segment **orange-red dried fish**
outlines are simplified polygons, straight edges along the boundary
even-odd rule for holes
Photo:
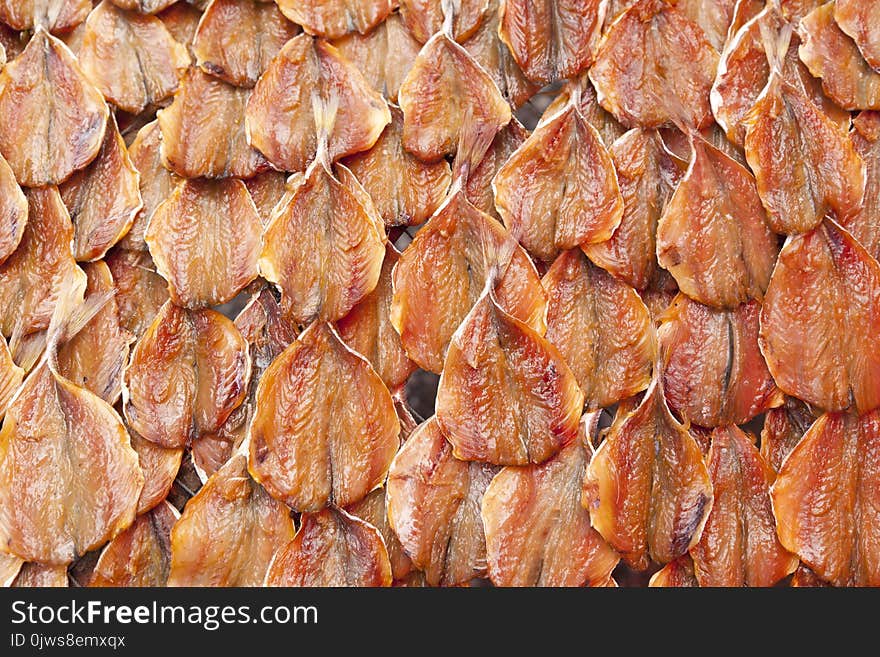
[[[0,327],[4,336],[25,335],[48,327],[50,318],[62,285],[74,279],[84,288],[85,276],[75,263],[70,246],[75,232],[60,195],[55,187],[26,190],[29,217],[20,244],[16,250],[0,267],[0,307],[6,309],[0,317]]]
[[[340,509],[332,507],[316,513],[304,513],[301,519],[301,526],[294,539],[277,553],[266,574],[265,585],[275,587],[309,586],[332,587],[381,587],[390,586],[392,582],[391,566],[385,545],[378,530],[368,523]]]
[[[114,404],[121,394],[122,372],[128,361],[130,343],[134,341],[134,336],[120,326],[117,303],[114,297],[114,282],[110,270],[104,262],[88,263],[84,268],[87,278],[86,297],[106,300],[92,319],[58,350],[58,372],[74,384],[89,390],[110,404]]]
[[[127,530],[117,536],[104,547],[90,578],[89,587],[156,587],[165,586],[170,571],[171,551],[171,530],[180,515],[168,502],[164,502],[148,513],[139,516]]]
[[[103,94],[107,101],[132,114],[137,114],[171,96],[178,87],[181,76],[190,63],[186,48],[175,40],[161,21],[153,16],[129,12],[118,8],[108,0],[103,0],[89,15],[77,54],[84,73]]]
[[[358,69],[340,54],[334,46],[305,34],[301,34],[288,41],[271,63],[256,85],[247,106],[245,123],[250,142],[279,170],[303,171],[314,158],[319,148],[312,99],[320,99],[324,106],[335,105],[335,119],[327,129],[328,155],[333,160],[371,148],[391,119],[387,105],[379,93],[373,90]]]
[[[345,346],[332,326],[317,320],[268,367],[261,379],[257,392],[254,419],[250,429],[250,469],[254,476],[274,496],[298,511],[316,512],[330,504],[346,506],[359,500],[383,481],[399,444],[399,425],[391,395],[380,378],[365,359]]]
[[[726,426],[713,430],[707,464],[714,491],[714,503],[700,540],[690,551],[694,563],[696,576],[702,586],[715,587],[769,587],[794,571],[798,563],[797,557],[784,549],[777,538],[776,525],[770,498],[770,488],[776,474],[759,453],[752,436],[746,434],[736,426]]]
[[[234,87],[194,67],[185,74],[170,106],[160,111],[157,116],[162,135],[160,152],[163,164],[173,172],[185,177],[201,177],[218,178],[233,177],[248,178],[268,169],[268,164],[261,154],[249,145],[244,119],[246,106],[251,95],[251,90]]]
[[[176,41],[186,46],[192,60],[196,60],[192,50],[192,46],[197,28],[202,12],[196,7],[187,2],[178,1],[157,14]]]
[[[701,27],[706,37],[717,51],[721,51],[725,44],[736,9],[740,3],[735,0],[678,0],[677,7],[694,22]],[[753,0],[752,5],[757,4]],[[748,11],[747,7],[742,10]]]
[[[559,112],[564,110],[570,104],[572,96],[576,97],[577,106],[581,114],[599,133],[602,137],[603,143],[610,149],[612,144],[627,131],[615,118],[602,107],[598,101],[595,89],[587,74],[585,73],[574,79],[567,81],[556,96],[544,111],[537,126],[545,124]]]
[[[609,239],[621,221],[624,206],[612,160],[598,132],[579,111],[576,92],[568,107],[537,128],[500,169],[494,179],[495,204],[508,229],[531,254],[545,261],[552,261],[560,251]]]
[[[498,130],[511,120],[511,109],[490,76],[471,56],[468,52],[444,33],[437,33],[423,47],[399,90],[399,103],[404,115],[403,143],[405,148],[424,161],[436,161],[461,149],[460,160],[472,168],[479,162]]]
[[[880,6],[875,2],[866,2],[862,0],[837,0],[833,7],[834,20],[841,30],[853,39],[857,45],[862,55],[869,65],[875,69],[880,69]]]
[[[785,18],[790,22],[795,25],[811,11],[822,4],[825,0],[779,0],[780,7]]]
[[[299,33],[299,28],[285,18],[275,3],[256,0],[214,0],[208,6],[198,26],[194,39],[193,48],[199,66],[207,72],[233,85],[245,87],[253,87],[272,59],[289,39]]]
[[[388,518],[387,509],[387,489],[383,487],[373,491],[362,500],[347,507],[346,511],[370,524],[380,532],[386,547],[391,567],[393,579],[397,581],[406,578],[413,570],[412,561],[404,550],[397,536],[391,528]]]
[[[237,454],[212,476],[186,506],[171,533],[171,562],[168,586],[259,586],[263,581],[274,555],[294,537],[294,527],[288,509],[270,495],[248,475],[246,456]]]
[[[501,0],[498,33],[527,77],[542,87],[559,79],[574,77],[593,63],[604,19],[605,3],[599,0]]]
[[[372,31],[365,35],[354,32],[334,42],[340,53],[358,68],[372,88],[382,94],[392,102],[396,102],[399,88],[416,59],[421,46],[408,31],[398,13],[393,13]]]
[[[880,413],[875,411],[859,417],[852,413],[826,413],[815,422],[784,462],[772,490],[773,509],[777,519],[779,538],[785,547],[798,555],[820,578],[838,586],[880,586],[880,485]]]
[[[579,249],[561,253],[541,281],[548,295],[547,340],[558,348],[572,370],[585,397],[587,407],[591,409],[610,406],[647,388],[651,380],[652,365],[656,356],[656,343],[650,313],[635,290],[590,263]]]
[[[10,401],[22,383],[25,375],[25,370],[17,365],[14,361],[5,339],[0,339],[0,418],[4,414]]]
[[[40,27],[53,32],[66,32],[85,20],[92,8],[92,0],[0,0],[0,21],[16,30],[32,30]]]
[[[861,206],[858,213],[847,219],[843,225],[865,248],[876,259],[880,259],[880,112],[863,111],[853,121],[853,129],[850,133],[850,137],[859,155],[865,163],[866,171],[866,184]]]
[[[674,165],[656,132],[635,129],[628,132],[612,144],[610,150],[624,204],[624,212],[618,227],[607,241],[583,246],[585,252],[591,260],[621,280],[639,290],[644,290],[660,278],[661,273],[656,254],[656,238],[657,224],[664,208],[674,189],[671,170]]]
[[[154,265],[148,252],[115,249],[107,255],[106,264],[110,269],[116,290],[117,314],[121,328],[138,338],[145,332],[169,297],[165,280],[155,272]]]
[[[638,407],[619,409],[612,425],[589,465],[584,487],[583,504],[590,512],[593,525],[633,568],[644,571],[652,560],[664,564],[682,556],[698,541],[712,506],[712,486],[699,445],[683,426],[674,419],[666,404],[658,373]]]
[[[802,41],[798,54],[814,76],[821,78],[824,92],[841,107],[848,110],[867,109],[880,109],[880,73],[872,69],[864,59],[855,42],[839,28],[834,19],[835,4],[833,0],[814,10],[802,19],[798,28]]]
[[[342,339],[351,348],[367,358],[390,391],[394,392],[403,386],[409,376],[417,367],[407,356],[398,334],[391,325],[392,290],[392,270],[400,258],[400,254],[393,245],[388,244],[378,283],[375,289],[361,300],[348,314],[337,322],[337,328]]]
[[[355,31],[365,35],[387,18],[397,6],[396,0],[276,0],[278,7],[288,19],[302,26],[305,31],[311,34],[330,39],[338,38]]]
[[[137,514],[143,514],[160,504],[167,496],[180,469],[184,448],[164,448],[142,438],[135,432],[129,429],[132,447],[138,455],[140,466],[144,476],[144,485],[138,503]]]
[[[521,465],[544,463],[577,437],[578,424],[584,405],[584,396],[574,375],[557,349],[527,324],[507,313],[499,305],[491,291],[487,289],[453,335],[446,357],[438,389],[436,404],[438,422],[452,444],[456,458],[482,461],[500,465]]]
[[[670,562],[652,576],[649,581],[649,587],[691,588],[700,586],[698,581],[694,572],[694,564],[689,554],[686,554]]]
[[[130,230],[137,214],[143,205],[139,189],[139,174],[130,157],[124,141],[117,128],[115,120],[111,117],[108,121],[103,144],[96,158],[84,169],[75,173],[58,188],[74,224],[73,252],[78,261],[92,261],[100,258]]]
[[[720,310],[709,308],[680,294],[664,314],[658,333],[664,360],[663,380],[667,402],[676,415],[703,427],[713,427],[731,424],[744,424],[756,416],[783,402],[783,395],[776,387],[758,346],[760,302],[752,301],[743,304],[732,310]]]
[[[275,207],[287,191],[285,173],[269,170],[244,181],[258,212],[264,227],[268,224]]]
[[[716,71],[719,56],[700,27],[689,19],[676,5],[660,0],[639,0],[613,23],[601,43],[589,75],[597,90],[600,102],[624,125],[651,128],[678,120],[698,128],[706,127],[712,119],[709,103],[709,93]]]
[[[447,10],[452,13],[450,30],[450,36],[454,37],[458,42],[462,42],[472,36],[480,26],[490,8],[490,0],[457,0],[453,3],[449,3],[449,8],[444,9],[442,0],[400,0],[400,14],[409,30],[418,41],[425,43],[436,33],[443,29]]]
[[[748,170],[697,135],[690,135],[689,139],[693,153],[689,168],[664,209],[657,226],[657,255],[660,265],[669,270],[684,293],[703,304],[723,308],[733,308],[752,298],[760,299],[767,287],[777,254],[777,238],[769,229],[753,177]]]
[[[178,0],[110,0],[113,4],[122,9],[133,11],[146,14],[155,14],[173,5]]]
[[[399,334],[409,357],[422,368],[439,373],[443,368],[443,360],[452,335],[480,295],[487,279],[497,267],[501,278],[495,284],[495,297],[507,312],[526,323],[539,333],[544,334],[546,300],[534,267],[527,255],[497,221],[479,211],[467,201],[462,190],[455,190],[403,253],[392,274],[394,292],[391,314],[391,322]],[[425,304],[424,299],[433,299],[432,304]]]
[[[514,116],[509,123],[498,131],[491,145],[476,167],[471,168],[463,185],[467,200],[483,213],[500,219],[497,214],[492,186],[492,181],[499,170],[528,137],[529,133]]]
[[[57,184],[67,179],[73,172],[86,166],[96,157],[101,147],[109,110],[100,92],[87,80],[70,50],[60,41],[39,28],[23,52],[0,72],[0,151],[11,167],[20,185],[34,187]]]
[[[768,213],[768,223],[775,232],[788,234],[806,232],[817,226],[826,214],[832,213],[843,223],[860,210],[865,184],[865,166],[846,134],[796,85],[783,78],[777,64],[760,96],[744,118],[746,128],[744,144],[747,160],[755,176],[758,192]]]
[[[344,163],[363,186],[372,199],[386,226],[404,226],[420,224],[427,220],[436,210],[444,199],[451,182],[451,171],[448,163],[444,159],[434,163],[424,163],[403,148],[402,139],[404,120],[402,112],[397,107],[391,107],[391,122],[370,150],[345,158]]]
[[[460,461],[453,456],[452,447],[444,436],[436,419],[431,418],[420,426],[405,443],[392,464],[387,484],[386,500],[389,523],[416,567],[424,571],[427,584],[453,586],[466,584],[475,577],[484,576],[487,572],[485,536],[480,512],[483,495],[497,469],[490,465]]]
[[[280,306],[271,290],[266,286],[256,292],[235,320],[235,324],[248,344],[252,375],[244,402],[233,411],[216,433],[202,435],[192,446],[192,458],[199,475],[203,480],[221,468],[243,441],[250,426],[254,411],[257,386],[264,372],[278,355],[297,338],[296,326],[284,318]]]
[[[768,410],[766,414],[761,434],[761,455],[771,466],[775,472],[779,471],[785,459],[798,443],[817,417],[806,404],[793,397],[786,397],[782,406]]]
[[[186,180],[180,183],[168,198],[158,206],[149,222],[144,236],[159,273],[168,281],[169,293],[174,303],[190,308],[219,305],[228,302],[257,277],[263,227],[256,208],[243,182],[235,179],[218,180]]]
[[[132,429],[146,439],[166,448],[183,447],[202,434],[217,431],[231,413],[244,399],[250,375],[250,364],[247,354],[247,343],[230,320],[212,310],[185,310],[168,301],[135,346],[125,376],[125,416]]]
[[[160,154],[161,133],[158,122],[154,120],[141,128],[127,150],[131,163],[139,174],[138,182],[142,204],[129,231],[118,243],[125,249],[147,251],[148,247],[144,241],[144,231],[156,208],[169,196],[181,179],[163,166]]]
[[[23,564],[17,576],[11,586],[15,588],[65,588],[69,586],[67,567],[66,565],[48,565],[35,562]]]
[[[492,77],[502,94],[514,108],[519,107],[539,90],[540,86],[526,78],[507,46],[499,35],[499,0],[490,0],[486,15],[479,29],[468,39],[461,44],[470,54]]]
[[[9,551],[26,560],[52,565],[66,565],[82,554],[99,546],[129,526],[134,519],[138,499],[144,480],[124,426],[112,407],[91,392],[75,385],[55,372],[51,357],[32,372],[7,410],[0,435],[0,539]],[[90,508],[101,512],[83,513]]]
[[[582,483],[593,452],[589,438],[597,432],[599,412],[584,416],[581,422],[581,436],[544,464],[521,467],[506,466],[494,477],[483,497],[481,514],[486,534],[488,572],[495,586],[601,586],[607,582],[620,557],[591,525],[589,513],[581,504]]]
[[[11,168],[4,158],[0,154],[0,265],[16,250],[23,236],[28,215],[28,202],[17,182]]]
[[[850,234],[829,219],[809,233],[790,238],[780,254],[762,309],[759,343],[770,371],[780,388],[787,393],[825,410],[842,411],[854,404],[861,413],[880,407],[880,266]]]
[[[5,588],[10,587],[18,575],[24,563],[22,559],[10,554],[0,552],[0,587]]]
[[[325,156],[321,155],[309,168],[296,187],[279,202],[265,231],[259,269],[263,277],[279,286],[282,292],[282,307],[295,321],[305,324],[315,319],[334,321],[344,316],[377,285],[384,254],[385,233],[383,223],[370,197],[352,173],[342,165],[336,165],[335,174]]]
[[[771,70],[766,51],[762,29],[769,35],[777,35],[786,24],[776,8],[770,5],[736,32],[722,54],[710,97],[712,108],[717,121],[724,129],[729,139],[739,146],[744,143],[746,128],[743,120],[767,84]],[[849,128],[850,116],[824,95],[820,81],[814,78],[798,56],[799,39],[793,35],[782,64],[784,77],[801,89],[829,118],[844,130]]]

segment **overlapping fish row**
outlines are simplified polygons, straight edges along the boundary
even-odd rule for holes
[[[860,0],[330,0],[0,0],[0,330],[0,582],[22,586],[424,585],[615,586],[614,570],[658,586],[880,585],[880,30],[880,4]],[[406,382],[418,368],[440,375],[434,416],[416,422],[406,400]],[[545,87],[556,95],[531,132],[516,119],[517,111]]]

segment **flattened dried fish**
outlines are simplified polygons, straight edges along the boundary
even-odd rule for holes
[[[699,587],[700,585],[694,572],[694,564],[689,554],[685,554],[667,564],[650,578],[649,587],[678,588],[690,588]]]
[[[865,248],[876,259],[880,259],[880,112],[862,111],[853,121],[853,129],[850,133],[850,137],[859,155],[865,163],[866,171],[866,184],[861,206],[857,214],[848,218],[843,225]]]
[[[834,5],[834,20],[843,32],[850,36],[856,43],[862,55],[869,65],[875,69],[880,69],[880,6],[875,2],[860,0],[837,0]]]
[[[257,277],[263,227],[256,208],[243,182],[235,179],[215,180],[185,180],[179,184],[168,198],[157,207],[149,222],[144,236],[159,273],[168,280],[170,297],[176,304],[189,308],[221,305],[229,301]]]
[[[132,448],[137,452],[140,466],[144,476],[144,485],[138,503],[137,514],[143,514],[157,506],[167,498],[180,469],[184,450],[180,448],[164,448],[142,438],[129,428]]]
[[[304,513],[301,519],[301,526],[294,539],[275,556],[265,578],[265,586],[378,587],[390,586],[392,581],[391,567],[386,549],[379,531],[370,524],[339,509],[332,507],[316,513]]]
[[[424,570],[428,585],[457,586],[486,574],[486,544],[480,511],[482,498],[497,469],[490,465],[460,461],[454,457],[452,448],[442,432],[436,418],[425,422],[412,434],[394,460],[389,475],[386,500],[389,523],[416,567]]]
[[[147,251],[128,251],[120,249],[115,249],[107,255],[106,264],[110,269],[116,291],[117,312],[120,326],[138,339],[147,329],[169,297],[165,280],[155,272],[154,264]]]
[[[806,404],[793,397],[786,397],[782,406],[768,410],[765,416],[764,424],[761,434],[761,455],[771,466],[775,472],[779,471],[785,459],[798,443],[817,417]]]
[[[361,519],[375,527],[381,534],[386,547],[391,567],[393,578],[396,582],[405,578],[414,570],[411,560],[404,550],[399,540],[389,524],[387,509],[387,488],[383,487],[373,491],[362,500],[347,507],[346,511],[352,515]]]
[[[409,30],[417,40],[424,44],[436,33],[443,29],[445,15],[442,1],[432,0],[400,0],[400,13]],[[462,42],[474,34],[486,16],[490,6],[490,0],[457,0],[454,4],[450,2],[451,12],[451,34],[457,41]]]
[[[651,380],[652,365],[656,356],[656,344],[650,313],[635,290],[590,263],[579,249],[561,253],[541,281],[548,295],[547,340],[558,348],[572,370],[585,397],[587,407],[591,409],[610,406],[647,388]]]
[[[39,28],[23,52],[0,72],[0,151],[11,167],[19,184],[31,187],[54,185],[64,181],[75,171],[88,165],[97,155],[101,147],[109,110],[101,94],[86,78],[70,50],[60,41]],[[28,116],[26,123],[21,120],[22,116]]]
[[[66,32],[85,20],[92,8],[92,0],[0,0],[0,20],[15,30],[31,30],[40,27],[53,32]]]
[[[28,213],[28,202],[17,182],[11,167],[0,154],[0,265],[15,251],[22,239],[27,221]]]
[[[259,384],[254,418],[250,431],[250,470],[272,495],[299,511],[316,512],[331,504],[346,506],[360,500],[383,481],[399,444],[399,424],[391,395],[378,375],[364,358],[346,347],[330,324],[316,321],[267,368]]]
[[[487,289],[453,335],[445,360],[436,400],[438,423],[452,444],[456,457],[502,465],[540,464],[549,459],[577,437],[578,424],[584,405],[584,396],[572,372],[557,349],[525,323],[502,310],[491,291]]]
[[[310,34],[332,39],[340,37],[355,31],[365,35],[382,22],[396,8],[397,0],[275,0],[282,13],[292,21],[302,26]]]

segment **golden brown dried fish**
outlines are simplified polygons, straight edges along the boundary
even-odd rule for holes
[[[394,460],[388,478],[386,498],[389,523],[416,567],[424,570],[428,585],[455,586],[465,584],[475,577],[485,576],[487,567],[485,536],[480,512],[483,495],[497,469],[489,465],[458,460],[453,455],[451,446],[444,436],[436,419],[432,418],[425,422],[412,434]]]
[[[720,308],[733,308],[752,298],[760,299],[767,287],[777,254],[777,239],[768,226],[754,178],[748,170],[697,135],[689,135],[693,155],[688,170],[665,207],[657,226],[657,259],[672,274],[683,293],[704,304]]]
[[[29,216],[20,244],[16,250],[0,267],[0,306],[6,309],[0,318],[0,328],[5,337],[21,336],[47,328],[62,285],[75,279],[84,288],[85,276],[75,263],[70,246],[75,232],[60,195],[54,186],[27,190]]]
[[[719,310],[710,308],[679,294],[663,315],[658,334],[664,361],[663,383],[668,404],[679,417],[703,427],[713,427],[731,424],[744,424],[756,416],[782,403],[784,397],[775,385],[758,346],[760,303],[753,301],[745,303],[732,310]]]
[[[395,582],[405,579],[414,569],[411,560],[404,550],[397,536],[391,528],[388,518],[387,507],[387,488],[383,486],[369,493],[363,500],[348,506],[345,510],[352,515],[361,519],[375,527],[381,535],[385,544],[391,566],[392,575]]]
[[[63,565],[42,564],[37,562],[23,563],[17,576],[11,586],[15,588],[67,588],[69,584],[67,567]]]
[[[180,448],[164,448],[142,438],[128,427],[132,447],[138,455],[139,464],[144,476],[144,485],[138,503],[137,514],[143,514],[157,506],[167,498],[180,469],[184,450]]]
[[[875,69],[880,69],[880,6],[875,2],[865,2],[861,0],[837,0],[834,6],[834,20],[841,30],[852,38],[857,45],[862,55],[869,65]]]
[[[15,251],[22,239],[27,221],[28,213],[28,202],[17,182],[11,167],[0,154],[0,265]]]
[[[168,301],[135,346],[125,376],[124,412],[129,425],[142,437],[166,448],[179,448],[187,445],[201,434],[217,431],[231,413],[244,399],[250,375],[250,364],[247,354],[247,343],[230,320],[212,310],[185,310]]]
[[[820,578],[838,586],[876,586],[880,585],[880,503],[880,414],[875,411],[859,417],[853,413],[826,413],[815,422],[784,462],[772,490],[773,509],[777,519],[779,538],[786,548],[797,554]]]
[[[155,272],[155,266],[147,251],[129,251],[121,249],[114,249],[107,255],[106,264],[110,269],[116,291],[115,295],[120,326],[138,339],[147,329],[169,297],[165,280]]]
[[[444,2],[435,0],[400,0],[400,13],[409,30],[418,41],[425,43],[436,33],[443,29],[447,11],[451,13],[450,35],[454,37],[458,42],[462,42],[474,34],[486,16],[490,6],[490,0],[458,0],[444,9]]]
[[[865,190],[861,206],[857,214],[847,219],[843,225],[865,248],[876,259],[880,259],[880,112],[862,111],[853,121],[853,129],[850,133],[850,138],[865,164],[866,180]]]
[[[612,425],[589,465],[584,487],[583,503],[590,512],[592,524],[632,568],[645,570],[652,560],[664,564],[684,555],[699,539],[712,506],[712,486],[699,445],[683,426],[674,419],[666,404],[658,373],[638,406],[624,405],[619,409]]]
[[[650,578],[649,587],[690,588],[699,587],[700,585],[694,572],[694,564],[689,554],[685,554],[667,564]]]
[[[402,141],[404,118],[400,109],[391,106],[391,121],[370,150],[346,158],[343,162],[355,176],[372,199],[386,226],[409,226],[423,223],[435,212],[444,199],[451,182],[451,170],[446,160],[426,164],[404,149]]]
[[[496,207],[509,230],[531,254],[545,261],[552,261],[560,251],[609,239],[621,220],[624,206],[612,160],[598,132],[579,111],[576,93],[567,107],[535,130],[499,170],[493,181]]]
[[[92,0],[0,0],[0,20],[15,30],[33,30],[41,27],[52,32],[66,32],[85,20],[92,8]]]
[[[235,179],[218,180],[186,180],[181,182],[167,199],[157,207],[147,226],[144,237],[159,272],[167,281],[172,302],[188,308],[215,306],[228,302],[257,277],[263,227],[256,208],[243,182]]]
[[[761,455],[771,466],[778,473],[785,459],[798,443],[815,420],[817,415],[804,403],[793,397],[785,397],[785,401],[782,406],[768,410],[766,414],[761,434]]]
[[[564,78],[572,78],[593,64],[604,19],[606,4],[600,0],[501,0],[498,31],[501,39],[508,47],[513,57],[529,79],[542,86]]]
[[[572,370],[585,397],[587,408],[607,407],[646,389],[651,381],[652,366],[656,356],[656,344],[650,312],[634,290],[591,263],[578,248],[560,254],[541,281],[548,295],[547,340],[558,348]]]
[[[276,554],[266,575],[265,585],[274,587],[309,586],[334,587],[381,587],[390,586],[392,582],[391,567],[385,545],[378,530],[368,523],[340,509],[333,507],[315,513],[303,513],[300,529],[293,540]]]
[[[625,126],[651,128],[678,120],[698,128],[707,126],[712,118],[709,102],[709,93],[716,71],[718,54],[699,26],[688,18],[676,5],[660,0],[639,0],[612,24],[601,43],[589,75],[596,88],[600,102]]]
[[[115,120],[111,117],[108,121],[103,144],[96,158],[85,168],[75,173],[66,181],[59,186],[59,191],[74,224],[73,252],[78,261],[92,261],[100,258],[130,230],[137,214],[143,205],[139,187],[139,174],[130,157],[124,141],[118,130]]]
[[[260,274],[269,281],[278,285],[282,292],[282,307],[291,318],[303,325],[315,319],[334,321],[344,316],[377,285],[384,254],[385,235],[383,223],[370,197],[352,173],[341,164],[331,168],[324,151],[310,166],[296,187],[279,202],[265,231],[259,265]]]
[[[880,72],[875,71],[864,59],[855,42],[839,28],[834,18],[835,4],[833,0],[812,11],[801,20],[798,28],[802,43],[799,49],[799,56],[813,75],[821,79],[824,92],[841,107],[848,110],[869,109],[880,109]]]
[[[479,211],[467,201],[463,192],[455,189],[402,255],[392,274],[394,294],[392,303],[391,320],[410,358],[422,368],[439,373],[443,368],[443,360],[452,335],[478,298],[488,278],[496,268],[500,268],[500,278],[495,284],[494,293],[500,305],[509,313],[543,334],[546,328],[544,316],[546,301],[536,270],[527,255],[497,221]],[[432,299],[433,303],[426,305],[424,299]]]
[[[285,18],[275,3],[256,0],[213,0],[206,9],[195,34],[193,48],[199,66],[208,73],[236,86],[253,87],[270,62],[288,40],[300,32],[299,28]]]
[[[488,570],[491,580],[497,586],[602,586],[608,581],[619,557],[591,525],[588,511],[581,504],[581,492],[586,469],[593,452],[589,439],[597,432],[599,415],[598,411],[581,419],[581,436],[544,464],[503,468],[493,479],[483,497],[481,514],[486,533]]]
[[[492,182],[497,173],[510,157],[525,141],[530,134],[516,118],[512,117],[511,121],[498,131],[490,146],[476,167],[471,168],[463,185],[467,200],[480,211],[493,217],[500,219],[496,210]]]
[[[260,153],[250,146],[245,127],[245,111],[251,92],[247,89],[237,88],[207,74],[197,67],[193,67],[185,74],[170,106],[160,111],[157,116],[162,135],[160,152],[163,164],[173,172],[185,177],[201,177],[218,178],[233,177],[248,178],[266,170],[269,165]]]
[[[117,536],[105,546],[100,555],[89,582],[90,587],[164,587],[168,579],[171,557],[171,530],[180,515],[168,502],[164,502],[148,513],[139,516],[127,530]]]
[[[86,78],[70,50],[60,41],[42,29],[38,29],[23,52],[0,72],[0,150],[14,172],[19,185],[33,187],[54,185],[64,181],[75,171],[88,165],[97,155],[101,147],[109,110],[101,94]],[[28,117],[26,123],[21,120],[22,116]]]
[[[827,219],[811,232],[790,238],[782,250],[767,292],[761,314],[759,342],[768,366],[780,389],[824,410],[841,411],[853,405],[863,413],[880,406],[880,266],[850,234],[831,220]]]
[[[264,227],[268,224],[270,220],[275,207],[283,197],[287,189],[285,173],[272,170],[268,170],[244,181],[258,212]]]
[[[310,34],[330,39],[338,38],[355,31],[365,35],[386,19],[397,6],[396,0],[276,0],[278,7],[288,19],[302,26]]]
[[[454,333],[447,352],[437,394],[436,405],[438,423],[452,444],[456,457],[502,465],[540,464],[549,459],[577,437],[578,424],[584,405],[584,395],[560,352],[531,327],[503,310],[488,287]]]
[[[262,583],[275,553],[286,545],[294,536],[293,522],[286,507],[274,499],[248,475],[246,456],[237,454],[215,473],[188,503],[171,533],[171,562],[168,586],[258,586]]]
[[[161,21],[154,16],[121,10],[108,0],[103,0],[89,15],[77,54],[84,73],[103,94],[107,101],[132,114],[137,114],[171,96],[178,87],[180,79],[190,62],[186,48],[175,40]]]
[[[716,587],[767,587],[775,584],[793,571],[798,565],[798,558],[784,549],[777,537],[777,529],[770,498],[770,486],[775,478],[775,472],[759,453],[752,436],[731,425],[713,430],[707,464],[714,491],[714,503],[700,540],[690,551],[694,563],[696,576],[701,586]]]
[[[317,320],[276,358],[264,373],[257,390],[256,409],[250,431],[250,469],[255,478],[274,496],[298,511],[316,512],[331,504],[346,506],[360,500],[383,481],[399,444],[399,424],[391,395],[380,378],[365,359],[345,346],[332,326]]]
[[[315,127],[313,99],[319,99],[325,107],[335,104],[335,116],[331,126],[327,127],[328,155],[331,160],[370,149],[391,119],[387,105],[379,93],[373,90],[358,69],[340,54],[335,47],[322,40],[316,40],[307,34],[301,34],[288,41],[271,63],[256,85],[247,106],[245,123],[249,140],[278,170],[303,171],[315,157],[318,149],[318,132]]]
[[[154,14],[159,12],[173,5],[178,0],[111,0],[113,4],[122,9],[143,13]]]

